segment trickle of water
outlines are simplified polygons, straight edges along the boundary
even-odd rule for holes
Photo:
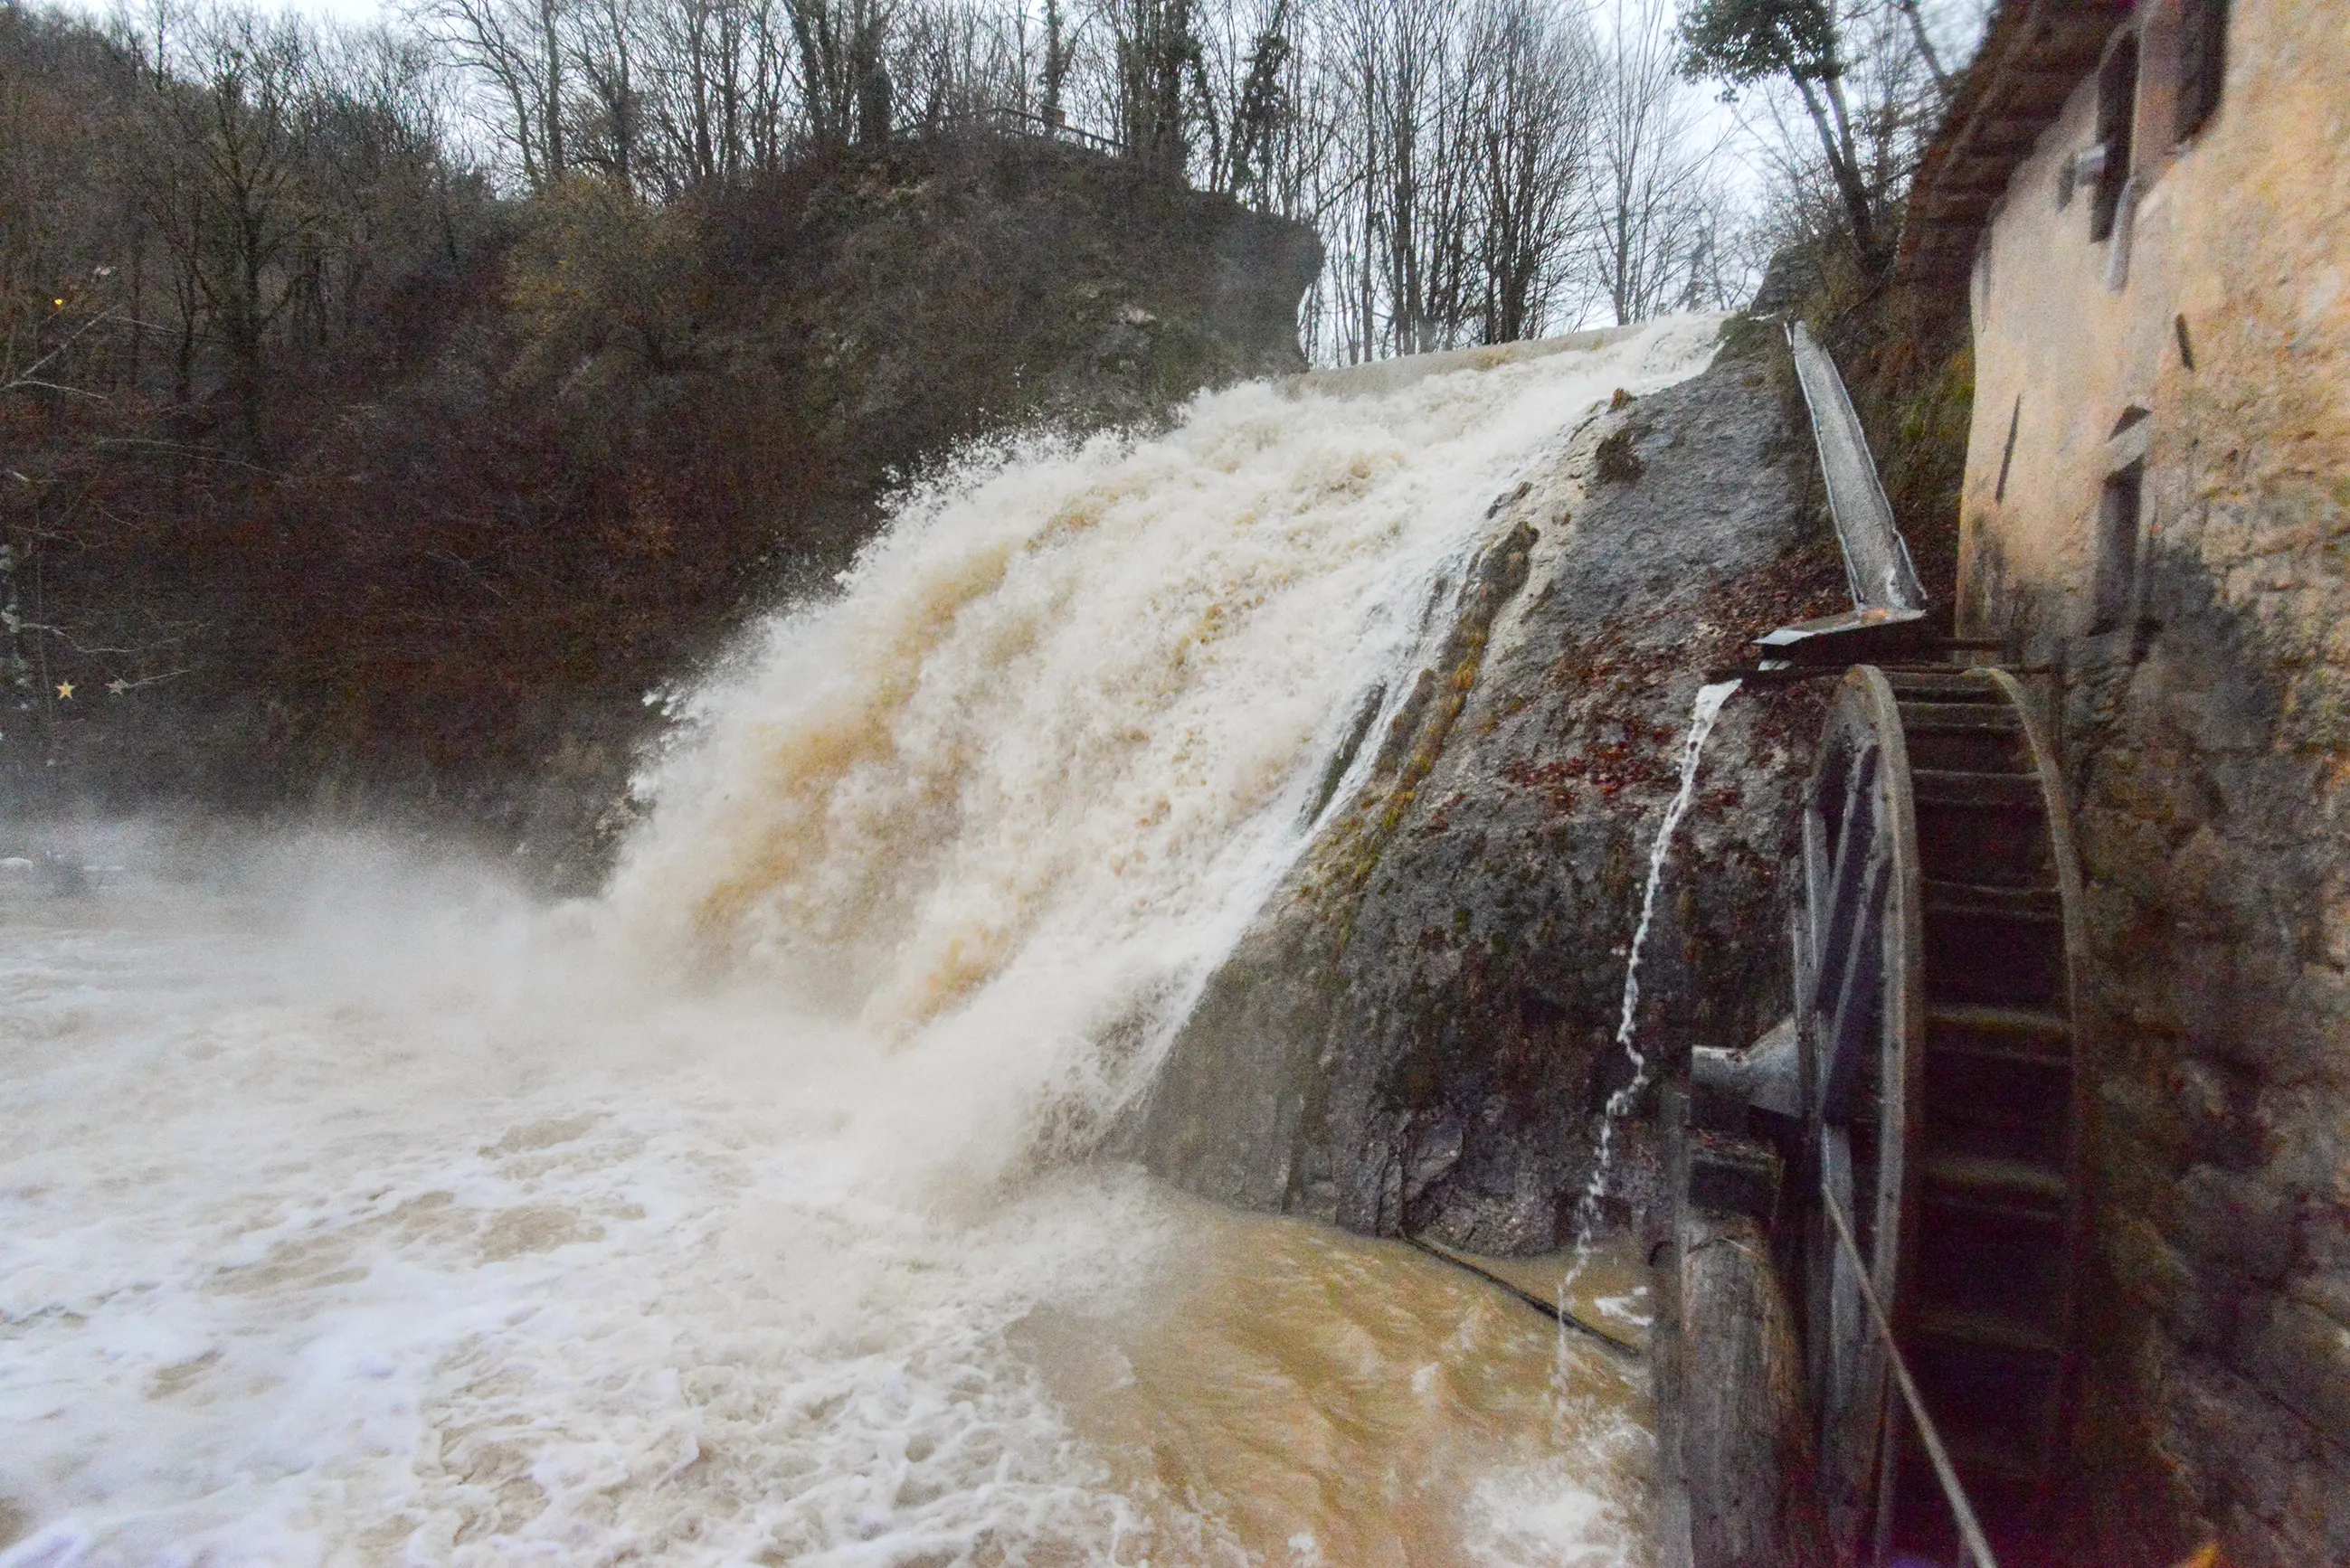
[[[1671,844],[1691,803],[1704,747],[1721,712],[1742,682],[1735,680],[1702,685],[1694,701],[1690,725],[1682,752],[1678,790],[1667,807],[1651,846],[1648,876],[1627,956],[1616,1044],[1632,1063],[1632,1076],[1607,1101],[1593,1170],[1577,1207],[1575,1245],[1559,1299],[1566,1299],[1590,1252],[1592,1238],[1611,1171],[1614,1130],[1621,1116],[1632,1106],[1647,1085],[1648,1063],[1637,1040],[1637,1014],[1640,994],[1639,971]],[[1565,1354],[1565,1327],[1560,1327],[1562,1367]]]

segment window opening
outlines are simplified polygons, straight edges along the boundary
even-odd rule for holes
[[[2116,39],[2099,69],[2097,95],[2097,138],[2102,155],[2097,162],[2092,215],[2091,240],[2103,241],[2111,236],[2132,161],[2132,134],[2138,58],[2137,42],[2134,33],[2126,32]]]
[[[2107,632],[2119,628],[2129,615],[2137,572],[2145,461],[2139,458],[2107,476],[2099,506],[2092,635]]]
[[[2229,8],[2228,0],[2184,0],[2179,19],[2178,62],[2176,139],[2183,141],[2199,132],[2218,109],[2224,91]]]

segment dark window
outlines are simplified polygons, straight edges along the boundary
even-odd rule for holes
[[[2129,614],[2136,578],[2145,462],[2140,459],[2107,476],[2099,508],[2092,634],[2112,631],[2122,626]]]
[[[2097,94],[2097,140],[2103,150],[2103,161],[2096,177],[2091,221],[2091,239],[2106,241],[2113,231],[2124,186],[2130,171],[2138,53],[2136,34],[2126,32],[2116,39],[2099,69]]]
[[[2177,139],[2183,140],[2199,131],[2217,110],[2224,90],[2229,7],[2227,0],[2184,0],[2181,11],[2178,57]]]

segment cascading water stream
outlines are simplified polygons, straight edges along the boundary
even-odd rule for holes
[[[104,881],[87,909],[0,891],[0,1568],[236,1563],[788,1562],[809,1568],[951,1562],[1578,1565],[1635,1559],[1639,1434],[1622,1413],[1551,1440],[1540,1321],[1437,1263],[1285,1220],[1224,1216],[1085,1158],[1310,831],[1304,818],[1372,682],[1400,698],[1422,660],[1423,610],[1484,542],[1487,506],[1620,389],[1642,395],[1693,374],[1711,358],[1716,323],[1682,319],[1586,352],[1458,361],[1443,374],[1238,388],[1201,400],[1165,434],[981,452],[906,503],[828,601],[765,621],[726,670],[678,701],[678,739],[646,772],[646,816],[602,898],[545,909],[481,874],[346,844],[260,846],[229,875]],[[1617,1413],[1638,1407],[1617,1373],[1595,1366]]]
[[[1643,953],[1674,837],[1692,802],[1704,748],[1724,708],[1742,683],[1733,680],[1701,685],[1693,702],[1691,721],[1681,753],[1678,789],[1667,805],[1650,848],[1648,874],[1627,959],[1618,1024],[1614,1042],[1631,1064],[1631,1075],[1607,1101],[1596,1144],[1593,1170],[1576,1207],[1574,1246],[1557,1300],[1567,1302],[1590,1256],[1594,1234],[1612,1170],[1614,1132],[1619,1118],[1634,1106],[1648,1085],[1648,1060],[1637,1043],[1637,1017],[1640,995],[1639,974]],[[1566,1329],[1563,1322],[1558,1334],[1562,1376],[1567,1359]]]

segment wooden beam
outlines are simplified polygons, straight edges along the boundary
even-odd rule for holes
[[[1657,1547],[1659,1568],[1830,1568],[1833,1562],[1821,1496],[1804,1357],[1787,1289],[1776,1267],[1767,1229],[1750,1214],[1711,1212],[1690,1200],[1691,1147],[1685,1096],[1668,1088],[1663,1111],[1674,1211],[1666,1256],[1658,1273],[1650,1365],[1656,1411]],[[1759,1169],[1775,1158],[1766,1145],[1749,1150]]]
[[[1689,1496],[1690,1562],[1693,1568],[1739,1568],[1765,1563],[1791,1568],[1813,1568],[1831,1562],[1804,1395],[1804,1371],[1793,1312],[1762,1229],[1750,1217],[1690,1215],[1678,1227],[1678,1292],[1683,1324],[1678,1341],[1681,1400],[1677,1465]]]

